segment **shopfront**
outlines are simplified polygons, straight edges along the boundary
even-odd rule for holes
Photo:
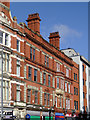
[[[49,120],[50,115],[49,117],[49,112],[39,111],[34,111],[28,110],[27,113],[28,114],[30,115],[30,120],[40,120],[41,116],[43,118],[41,119],[48,120]],[[51,120],[53,120],[53,113],[51,111]]]

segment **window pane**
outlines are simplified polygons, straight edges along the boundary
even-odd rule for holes
[[[50,75],[48,75],[48,85],[50,88]]]
[[[20,76],[20,62],[21,61],[17,60],[17,75]]]
[[[4,32],[0,31],[0,43],[3,43],[3,33]]]
[[[5,101],[5,87],[3,87],[3,98]]]
[[[28,90],[27,93],[27,101],[30,102],[31,102],[31,90]]]
[[[9,36],[6,32],[5,37],[5,45],[8,45],[9,37]]]
[[[46,74],[44,72],[43,77],[43,83],[45,86],[46,82]]]
[[[60,107],[62,107],[62,99],[60,95]]]
[[[9,70],[9,54],[7,54],[7,73]]]
[[[67,83],[65,83],[65,92],[67,92]]]
[[[35,103],[38,103],[38,91],[35,91]]]
[[[48,94],[48,105],[50,105],[50,94]]]
[[[34,81],[37,81],[37,71],[38,70],[34,69]]]
[[[57,78],[57,88],[59,88],[59,78]]]
[[[69,69],[66,69],[66,76],[69,77]]]
[[[32,61],[32,47],[30,47],[30,58]]]
[[[70,84],[68,84],[68,91],[70,94]]]
[[[19,101],[20,101],[20,87],[21,86],[17,85],[17,89],[16,93],[17,91],[16,96],[16,100]]]
[[[35,60],[35,49],[33,49],[33,60]]]
[[[46,93],[44,93],[44,105],[47,105],[47,100]]]
[[[46,65],[46,55],[45,57],[45,67]]]
[[[17,50],[19,53],[20,49],[20,42],[21,41],[17,40]]]
[[[47,57],[47,67],[49,67],[49,57]]]
[[[31,81],[32,79],[32,69],[29,65],[28,70],[28,77]]]
[[[2,59],[0,57],[0,70],[2,70]]]

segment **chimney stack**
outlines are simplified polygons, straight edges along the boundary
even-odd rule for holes
[[[41,20],[38,13],[34,13],[36,14],[32,14],[28,15],[28,19],[26,20],[28,23],[28,28],[32,29],[33,31],[39,34],[40,34],[40,22]]]
[[[60,49],[60,39],[59,32],[52,32],[54,33],[50,33],[49,40],[50,44],[51,44],[57,48]]]

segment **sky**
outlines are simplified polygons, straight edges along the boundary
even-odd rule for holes
[[[40,28],[40,33],[45,40],[49,41],[48,37],[51,32],[56,32],[58,31],[61,38],[60,39],[60,49],[72,48],[76,50],[75,51],[79,53],[87,59],[88,59],[88,2],[11,2],[10,4],[10,8],[12,17],[16,16],[17,18],[18,23],[23,22],[24,22],[27,24],[26,20],[27,20],[29,14],[35,13],[39,13],[40,19],[41,17]]]

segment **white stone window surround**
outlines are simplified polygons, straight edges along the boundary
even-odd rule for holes
[[[2,31],[2,43],[0,43],[1,44],[5,46],[10,47],[10,43],[11,39],[10,34],[6,31],[0,30],[1,33]],[[6,37],[6,35],[7,35],[7,36]]]
[[[3,50],[3,72],[5,73],[9,73],[10,71],[10,53],[7,51]],[[2,68],[1,69],[2,60],[2,56],[0,52],[0,73]],[[5,58],[4,59],[4,57],[5,57]]]
[[[4,90],[3,94],[4,98],[3,99],[7,101],[10,100],[10,83],[9,79],[3,78],[4,82],[3,84],[4,88]],[[0,100],[1,98],[1,89],[0,91]],[[0,81],[0,90],[1,88],[1,80]],[[0,78],[1,79],[1,76]],[[8,83],[8,84],[7,85],[7,83]]]
[[[17,49],[15,49],[11,48],[11,37],[17,38],[15,39],[17,40],[18,38],[19,41],[24,43],[24,41],[26,40],[22,39],[16,35],[12,33],[7,31],[4,29],[0,28],[0,32],[1,31],[8,34],[9,36],[9,45],[7,47],[9,46],[11,49],[12,50],[17,51]],[[24,53],[20,52],[20,54],[24,55]]]

